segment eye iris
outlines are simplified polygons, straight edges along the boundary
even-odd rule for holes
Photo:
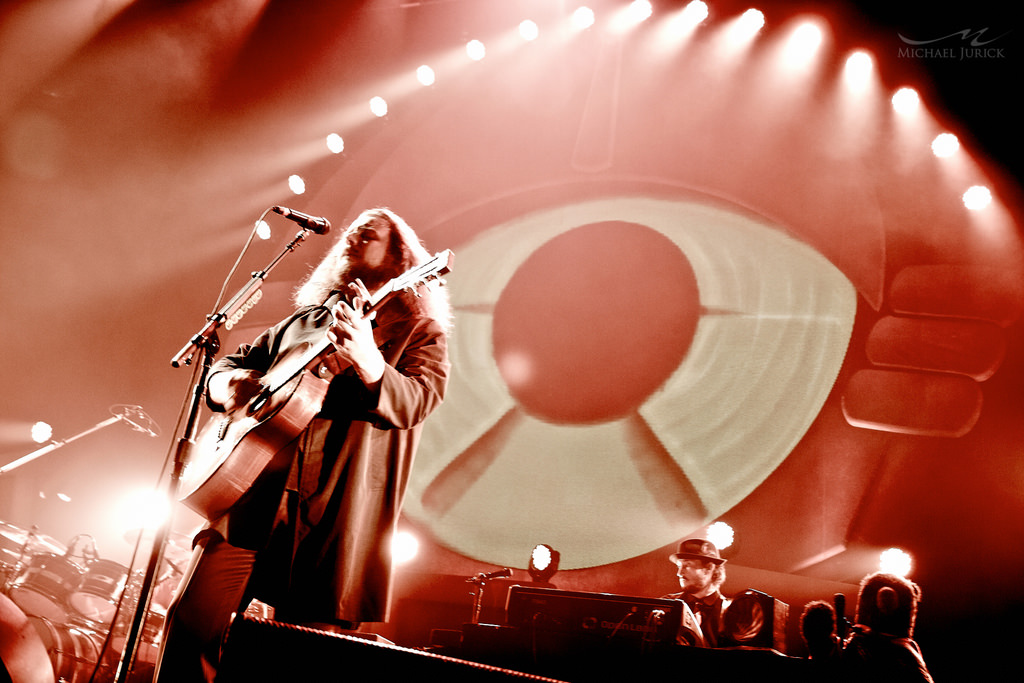
[[[634,411],[678,367],[691,344],[701,310],[695,273],[681,250],[661,233],[639,224],[617,221],[588,224],[560,234],[531,255],[512,276],[495,307],[493,327],[494,356],[509,390],[524,409],[540,419],[557,423],[593,423],[621,417]]]

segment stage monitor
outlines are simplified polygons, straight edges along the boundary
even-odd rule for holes
[[[568,591],[550,588],[539,588],[514,585],[509,590],[506,610],[508,626],[536,632],[556,633],[588,640],[612,643],[632,643],[644,646],[654,644],[675,644],[688,607],[680,600],[628,596],[600,593]],[[692,612],[687,621],[693,622]]]

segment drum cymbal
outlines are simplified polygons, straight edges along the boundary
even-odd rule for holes
[[[33,530],[28,530],[0,520],[0,553],[14,554],[16,555],[25,552],[29,554],[49,553],[56,554],[64,554],[67,549],[65,545],[50,537],[39,533]]]

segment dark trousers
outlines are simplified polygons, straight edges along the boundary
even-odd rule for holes
[[[248,590],[257,552],[232,546],[216,536],[209,536],[199,541],[178,591],[169,607],[158,661],[155,681],[162,683],[208,683],[214,680],[225,635],[234,614],[243,612],[251,598]]]

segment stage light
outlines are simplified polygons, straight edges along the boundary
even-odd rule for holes
[[[628,7],[627,15],[631,22],[638,24],[651,16],[653,12],[653,8],[649,0],[633,0]]]
[[[166,496],[154,489],[140,489],[129,493],[116,503],[111,512],[111,520],[113,524],[122,526],[121,533],[126,536],[131,532],[152,531],[160,527],[170,516],[172,507]],[[130,526],[124,528],[126,521]]]
[[[379,96],[374,96],[369,102],[371,113],[378,117],[383,117],[387,115],[388,111],[388,105],[386,100]]]
[[[723,614],[721,644],[730,647],[751,647],[773,649],[781,653],[786,653],[786,628],[789,612],[789,605],[769,595],[752,589],[747,589],[735,595]]]
[[[962,199],[964,204],[967,209],[975,211],[983,210],[992,204],[992,194],[990,189],[984,186],[972,186],[963,194]]]
[[[878,567],[880,571],[905,577],[910,573],[912,565],[912,559],[910,555],[901,549],[895,548],[890,548],[880,553]]]
[[[51,425],[50,424],[40,421],[32,425],[31,430],[31,438],[36,443],[44,443],[52,439],[53,433]]]
[[[851,54],[847,59],[845,63],[843,75],[845,81],[847,85],[858,90],[863,90],[867,85],[873,70],[873,60],[870,54],[862,50],[858,50]]]
[[[344,139],[339,134],[331,133],[325,138],[325,143],[329,151],[336,154],[344,151]]]
[[[539,35],[539,27],[533,20],[524,20],[519,25],[519,34],[524,40],[531,41],[535,40]]]
[[[734,531],[731,526],[723,522],[715,522],[707,528],[705,536],[707,540],[714,544],[720,551],[731,546],[735,539]]]
[[[904,114],[909,114],[915,112],[918,108],[920,104],[920,99],[917,91],[912,88],[905,87],[899,89],[893,96],[891,101],[894,109],[897,113]]]
[[[270,226],[265,220],[260,220],[256,225],[256,236],[263,240],[268,240],[272,235],[272,231]]]
[[[764,15],[761,11],[754,9],[747,9],[740,17],[735,26],[735,37],[741,40],[746,40],[751,38],[757,34],[765,24],[765,19]]]
[[[948,158],[957,152],[960,146],[958,138],[954,135],[950,133],[943,133],[936,136],[931,145],[932,152],[936,157],[943,158]]]
[[[433,85],[435,81],[435,73],[432,68],[426,65],[422,65],[416,69],[416,73],[417,79],[422,85],[427,86]]]
[[[419,548],[419,541],[414,535],[406,531],[399,531],[392,537],[391,547],[392,559],[395,564],[399,565],[406,564],[411,561],[417,556]]]
[[[481,61],[486,55],[486,46],[479,40],[474,39],[468,42],[466,46],[466,51],[469,58],[475,61]]]
[[[335,154],[343,152],[345,147],[344,140],[339,134],[331,133],[325,138],[325,143],[329,151]]]
[[[289,189],[296,195],[300,195],[305,193],[305,182],[303,178],[297,174],[289,175],[288,182]]]
[[[788,40],[785,51],[785,61],[791,65],[805,64],[811,60],[823,41],[823,34],[820,27],[810,22],[806,22],[798,26]]]
[[[590,28],[595,22],[595,14],[591,8],[583,6],[576,9],[573,13],[571,19],[571,23],[574,28],[581,31]]]
[[[707,4],[700,0],[695,0],[687,4],[679,16],[679,27],[684,31],[688,31],[693,29],[705,20],[708,16],[709,12]]]
[[[547,583],[557,573],[560,559],[560,553],[547,544],[539,544],[532,549],[528,568],[528,572],[534,582],[543,583]]]

